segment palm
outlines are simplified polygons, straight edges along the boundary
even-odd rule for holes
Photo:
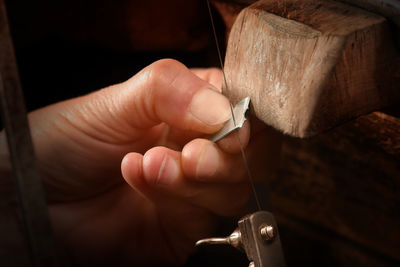
[[[107,193],[83,201],[51,205],[50,210],[53,220],[53,225],[58,226],[55,230],[57,239],[61,240],[66,247],[79,247],[79,250],[69,257],[72,263],[83,262],[109,263],[121,260],[121,265],[126,262],[145,263],[147,259],[152,259],[154,265],[154,254],[155,250],[158,262],[181,263],[193,248],[194,241],[210,231],[212,217],[205,210],[201,210],[179,200],[175,200],[165,197],[157,207],[151,202],[143,198],[125,183],[110,189]]]
[[[164,146],[179,150],[190,140],[199,135],[198,133],[180,131],[163,124],[150,129],[130,131],[131,135],[139,137],[128,141],[128,136],[121,137],[121,141],[115,139],[110,143],[101,143],[94,147],[90,142],[80,150],[83,154],[77,154],[74,149],[74,162],[63,161],[63,169],[69,176],[59,175],[55,177],[47,177],[48,180],[58,180],[56,192],[53,188],[51,195],[56,197],[50,199],[53,203],[50,208],[58,239],[64,240],[68,247],[80,246],[79,255],[69,255],[79,263],[83,255],[92,262],[95,258],[101,262],[108,258],[115,260],[115,253],[123,251],[122,260],[140,262],[150,258],[156,246],[146,240],[157,237],[157,251],[162,255],[157,258],[161,261],[179,262],[188,251],[192,250],[194,241],[205,234],[197,230],[203,228],[205,233],[210,230],[211,216],[204,210],[195,207],[178,199],[160,195],[160,200],[156,206],[125,183],[120,173],[120,163],[123,156],[130,151],[137,151],[143,153],[155,145]],[[114,154],[106,153],[111,144]],[[87,166],[93,162],[96,166],[92,168]],[[175,244],[179,248],[171,248],[171,244]],[[200,213],[203,220],[197,219]],[[174,250],[179,251],[180,255],[176,255]],[[72,149],[69,145],[64,150]],[[165,233],[178,233],[172,235]],[[135,254],[140,249],[141,253]],[[58,171],[48,171],[53,173]]]

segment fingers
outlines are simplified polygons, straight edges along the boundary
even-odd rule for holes
[[[219,141],[218,142],[218,146],[223,150],[229,153],[240,153],[241,151],[241,146],[244,150],[247,146],[249,141],[250,135],[250,122],[246,121],[242,127],[237,131],[233,132]]]
[[[167,197],[179,198],[196,206],[205,208],[219,215],[230,215],[235,213],[246,203],[248,196],[248,188],[244,173],[243,161],[239,152],[240,148],[236,133],[216,144],[204,139],[197,139],[190,142],[179,152],[163,147],[156,147],[149,150],[143,155],[132,153],[125,156],[121,166],[123,176],[128,183],[139,192],[159,205],[167,205]],[[122,85],[108,89],[111,95],[118,95],[112,102],[117,103],[112,110],[114,118],[118,118],[137,128],[148,128],[156,125],[161,122],[167,123],[174,128],[199,132],[208,134],[217,131],[232,116],[229,101],[219,93],[215,86],[220,87],[222,75],[220,70],[208,71],[197,69],[191,71],[178,62],[171,60],[162,60],[151,65]],[[249,123],[238,132],[243,146],[247,145],[249,137]],[[165,197],[165,201],[159,200]]]
[[[206,81],[211,84],[215,87],[218,88],[219,92],[221,92],[222,86],[222,73],[221,69],[215,68],[193,68],[190,70],[200,78]]]
[[[168,198],[178,198],[195,206],[204,208],[216,214],[225,216],[232,215],[240,211],[247,201],[249,194],[248,186],[246,180],[236,179],[236,182],[222,183],[226,178],[223,173],[221,176],[214,175],[215,180],[201,181],[197,181],[197,177],[191,177],[182,169],[184,158],[181,153],[162,147],[157,147],[150,150],[143,156],[136,153],[129,153],[124,159],[121,166],[123,175],[126,181],[134,188],[158,205],[162,206],[164,202],[168,203]],[[229,159],[227,155],[220,155],[228,159],[231,163],[235,159]],[[223,172],[227,172],[220,168]],[[220,151],[217,153],[224,153]]]
[[[111,112],[112,118],[123,121],[137,128],[149,128],[161,122],[164,122],[174,127],[184,130],[191,130],[203,133],[212,133],[222,127],[223,123],[230,118],[230,105],[228,99],[217,91],[219,90],[209,83],[201,79],[182,64],[174,60],[168,59],[158,61],[150,65],[126,82],[103,90],[99,95],[102,94],[101,101],[106,101],[107,105],[103,104],[99,107],[110,106],[107,112]]]
[[[194,181],[209,182],[213,182],[234,183],[243,182],[243,178],[245,175],[245,168],[243,159],[241,153],[233,154],[227,153],[221,149],[214,143],[208,140],[202,139],[195,139],[185,146],[182,151],[182,168],[184,173],[189,179],[193,179]]]

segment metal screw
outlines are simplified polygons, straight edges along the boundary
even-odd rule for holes
[[[261,238],[262,236],[263,240],[268,241],[272,240],[274,237],[274,230],[273,226],[269,225],[265,225],[261,227],[260,230]]]

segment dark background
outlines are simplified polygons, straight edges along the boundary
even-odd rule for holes
[[[286,258],[288,265],[345,266],[399,266],[400,258],[400,116],[400,103],[391,107],[391,112],[381,111],[363,116],[316,137],[304,140],[284,137],[281,168],[267,180],[264,195],[268,195],[271,205],[266,207],[276,215]],[[178,59],[190,67],[201,67],[218,66],[217,53],[212,35],[205,4],[199,8],[199,15],[205,20],[192,31],[192,39],[205,41],[196,50],[183,47],[163,49],[133,49],[136,43],[124,39],[125,32],[114,31],[106,22],[116,18],[106,16],[112,11],[113,1],[70,1],[73,5],[66,5],[64,1],[39,0],[35,1],[7,0],[9,15],[24,92],[28,109],[32,110],[58,101],[85,94],[103,87],[126,80],[142,68],[158,59],[168,57]],[[189,261],[187,266],[248,266],[246,257],[233,249],[225,247],[212,248],[201,248]],[[221,19],[214,10],[219,40],[224,48],[225,30]],[[235,226],[235,219],[225,221],[218,232],[222,235],[229,235]],[[115,4],[128,1],[115,0]],[[100,34],[103,38],[94,38]]]
[[[213,35],[205,0],[201,11],[207,22],[203,27],[202,31],[207,31],[207,43],[199,49],[188,51],[183,49],[135,50],[125,46],[113,45],[95,39],[87,40],[81,40],[75,36],[87,33],[87,27],[78,25],[70,20],[79,20],[85,23],[85,13],[90,17],[99,12],[89,5],[105,5],[107,1],[98,1],[75,7],[65,6],[61,3],[46,1],[20,1],[10,0],[6,3],[22,86],[28,112],[63,100],[86,94],[113,84],[125,81],[143,68],[157,60],[164,58],[172,58],[180,61],[189,67],[220,67],[215,41]],[[202,247],[191,257],[185,266],[248,266],[248,261],[245,255],[233,248],[226,246],[217,247]],[[213,14],[221,48],[224,49],[225,37],[225,27],[219,14],[213,9]],[[235,219],[229,219],[222,224],[218,233],[222,235],[229,235],[236,226]],[[53,21],[55,16],[64,17],[65,21]],[[76,34],[71,36],[69,27],[73,28]],[[85,11],[73,10],[75,8],[90,9]],[[56,26],[49,27],[53,23],[58,23],[59,31]],[[104,24],[99,22],[99,28]],[[221,50],[222,55],[226,54]]]

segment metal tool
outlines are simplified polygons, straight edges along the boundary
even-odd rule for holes
[[[211,245],[218,244],[226,244],[242,250],[245,252],[250,262],[249,266],[260,267],[275,266],[285,266],[285,263],[277,225],[272,213],[265,211],[260,211],[248,215],[239,220],[237,229],[229,236],[225,238],[210,238],[199,240],[195,246],[199,246],[207,244]]]
[[[244,123],[246,120],[245,114],[249,107],[250,101],[250,97],[246,97],[235,105],[236,106],[232,108],[232,112],[235,114],[230,119],[223,127],[220,131],[211,136],[210,140],[214,142],[216,142],[228,135],[234,131],[239,129],[243,127]]]

